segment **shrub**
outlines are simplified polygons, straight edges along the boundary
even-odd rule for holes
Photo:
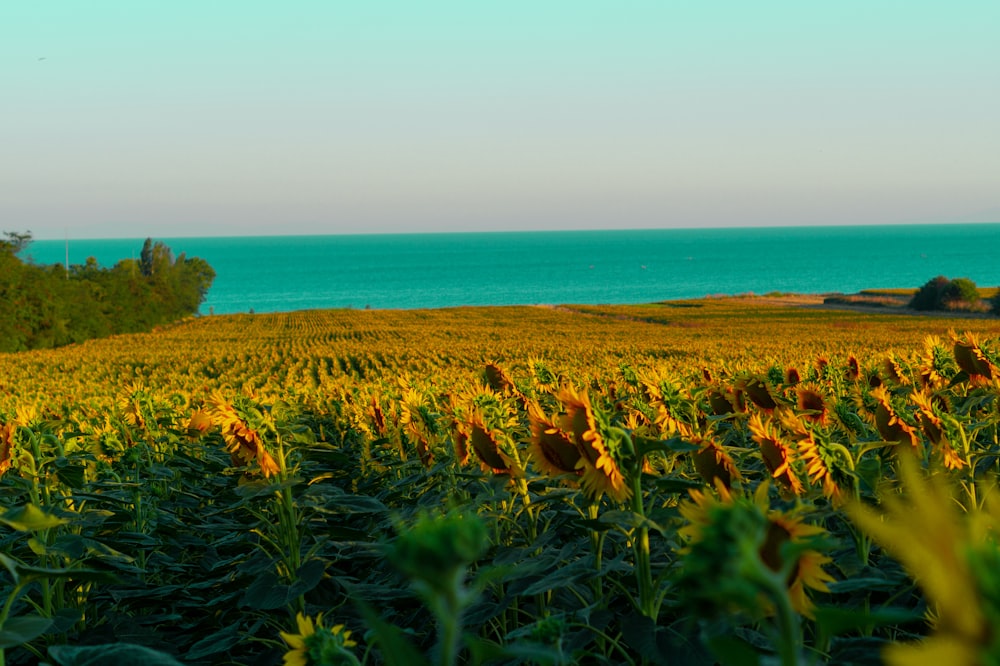
[[[980,299],[978,287],[973,281],[967,278],[955,278],[951,283],[956,293],[956,299],[969,304],[974,305],[978,303]]]
[[[992,312],[995,314],[1000,315],[1000,287],[998,287],[996,294],[992,297],[991,301],[992,307]]]
[[[924,311],[944,309],[947,302],[954,299],[955,289],[951,280],[944,276],[937,276],[923,285],[914,296],[909,305],[912,309]]]
[[[957,309],[968,310],[975,309],[980,300],[978,287],[973,281],[967,278],[957,278],[953,280],[943,276],[937,276],[922,286],[914,296],[909,305],[912,309],[925,311],[932,310],[946,310]]]

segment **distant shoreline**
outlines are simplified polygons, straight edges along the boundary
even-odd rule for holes
[[[787,307],[846,311],[875,314],[899,315],[904,316],[961,319],[998,319],[996,315],[986,312],[971,312],[951,310],[915,310],[904,305],[896,305],[837,302],[829,302],[830,297],[861,296],[856,294],[849,295],[836,293],[828,294],[791,294],[769,295],[741,295],[721,297],[744,302]],[[706,297],[709,299],[717,297]]]

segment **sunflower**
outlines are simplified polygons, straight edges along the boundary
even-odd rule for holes
[[[899,474],[906,498],[885,493],[881,495],[881,510],[875,510],[855,500],[845,508],[853,522],[901,562],[922,589],[932,607],[935,620],[933,635],[918,643],[892,645],[883,653],[886,663],[893,665],[930,664],[975,664],[996,662],[1000,638],[996,636],[989,618],[998,615],[997,598],[986,591],[995,587],[996,565],[1000,554],[995,538],[1000,509],[988,496],[984,509],[965,516],[959,514],[951,491],[939,477],[924,479],[914,455],[900,455]]]
[[[548,417],[537,403],[531,402],[528,408],[532,436],[529,451],[531,458],[542,473],[552,476],[558,476],[566,474],[582,475],[583,471],[580,467],[581,454],[571,438],[564,432]]]
[[[220,426],[227,450],[233,458],[234,464],[249,464],[256,460],[265,477],[269,477],[279,472],[279,467],[273,458],[266,450],[258,429],[251,428],[232,405],[221,394],[215,393],[208,403],[208,411],[216,424]]]
[[[898,386],[910,385],[910,381],[899,362],[893,357],[889,356],[883,360],[882,366],[883,376],[885,379]]]
[[[580,454],[580,458],[577,465],[583,471],[581,482],[586,493],[593,498],[598,498],[605,493],[618,502],[625,502],[631,495],[631,487],[627,484],[618,462],[612,455],[599,429],[596,416],[586,392],[578,393],[571,387],[566,387],[556,396],[567,412],[562,420],[562,430],[573,434],[574,442]]]
[[[474,409],[465,424],[469,433],[468,441],[479,460],[483,471],[491,471],[495,474],[520,475],[520,470],[515,460],[502,450],[496,436],[485,424],[482,414],[478,409]]]
[[[934,400],[934,396],[926,390],[921,392],[914,392],[909,396],[911,401],[916,407],[916,412],[921,428],[934,449],[941,454],[945,467],[949,469],[959,469],[967,465],[966,461],[962,459],[952,445],[947,436],[942,418],[937,414],[940,407]]]
[[[11,467],[17,430],[17,426],[15,422],[0,423],[0,476],[6,473]]]
[[[754,376],[749,376],[742,379],[737,382],[737,388],[743,391],[750,400],[759,408],[766,413],[772,412],[777,406],[777,404],[766,381],[760,377]]]
[[[811,547],[826,532],[822,527],[806,524],[800,515],[769,509],[767,482],[759,486],[752,501],[729,491],[718,480],[715,485],[719,499],[710,493],[694,489],[689,491],[691,500],[680,503],[679,512],[689,523],[677,531],[690,544],[685,548],[687,573],[682,587],[708,587],[694,593],[704,602],[706,596],[724,607],[735,601],[737,606],[745,610],[764,610],[768,607],[763,588],[745,576],[762,566],[772,573],[788,573],[784,582],[791,605],[799,613],[811,618],[814,606],[806,590],[828,592],[827,583],[835,580],[822,568],[832,560]],[[715,576],[701,576],[701,569],[715,571]],[[784,560],[788,552],[794,553],[794,560]],[[795,549],[783,549],[783,545],[790,542]]]
[[[142,406],[140,403],[144,401],[146,397],[144,388],[140,383],[136,382],[125,387],[118,400],[118,404],[122,411],[123,418],[128,425],[141,429],[145,428],[146,424],[145,418],[142,412]]]
[[[315,622],[309,617],[298,612],[296,619],[298,634],[280,632],[280,636],[290,648],[284,656],[283,662],[284,666],[337,665],[356,665],[360,663],[350,650],[358,644],[350,638],[352,632],[344,630],[343,623],[326,629],[322,624],[322,613],[317,616]]]
[[[793,447],[785,442],[780,432],[773,428],[770,420],[765,424],[762,420],[760,414],[753,414],[749,421],[749,427],[753,440],[758,443],[764,463],[773,478],[775,478],[785,491],[794,495],[801,495],[805,489],[791,465],[795,458],[795,451]]]
[[[790,412],[784,412],[781,417],[781,425],[786,430],[796,439],[799,458],[803,461],[809,481],[814,485],[821,485],[824,496],[836,500],[841,499],[841,492],[837,477],[843,481],[844,475],[838,467],[835,456],[829,449],[829,445],[816,439],[818,435],[808,428],[797,415]]]
[[[725,451],[724,447],[707,438],[696,437],[692,438],[692,443],[700,446],[699,450],[693,452],[695,468],[705,482],[713,485],[718,481],[727,489],[731,489],[733,481],[741,479],[741,475],[731,456]]]
[[[880,435],[886,442],[895,442],[915,448],[920,444],[915,428],[901,419],[891,401],[885,386],[878,386],[871,391],[871,395],[876,401],[874,416],[876,427]]]
[[[716,387],[712,387],[707,394],[708,402],[713,414],[717,416],[723,416],[734,412],[734,407],[732,402],[722,388]]]
[[[797,406],[803,417],[812,421],[823,424],[827,424],[829,411],[827,406],[825,397],[817,385],[811,384],[801,384],[796,386],[795,391],[797,399]]]
[[[926,388],[936,389],[941,387],[946,383],[941,371],[946,364],[945,357],[946,352],[939,337],[932,335],[927,335],[923,342],[924,349],[915,366],[922,386]]]
[[[860,380],[861,376],[861,370],[859,360],[853,355],[849,355],[847,359],[847,369],[845,373],[846,379],[851,382],[856,382]]]
[[[190,415],[186,428],[189,437],[196,439],[208,431],[212,427],[213,423],[211,416],[204,410],[197,410]]]
[[[953,353],[959,367],[968,374],[971,382],[976,383],[985,383],[997,375],[997,369],[983,351],[981,343],[973,333],[967,332],[963,338],[959,338],[953,331],[949,334],[953,342]]]

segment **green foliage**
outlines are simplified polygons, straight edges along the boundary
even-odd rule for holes
[[[978,288],[974,282],[967,278],[950,279],[944,276],[937,276],[923,285],[914,296],[909,305],[913,309],[923,311],[962,309],[977,305],[980,300]]]
[[[163,324],[197,313],[215,276],[214,270],[203,259],[180,256],[175,261],[169,248],[162,243],[147,239],[139,262],[125,259],[110,269],[101,269],[92,256],[83,264],[65,268],[59,265],[38,265],[23,261],[17,256],[31,241],[30,233],[20,234],[7,232],[8,241],[0,241],[0,352],[55,347],[119,333],[143,332]]]
[[[952,280],[952,285],[957,295],[958,300],[971,304],[977,303],[980,299],[977,285],[971,280],[967,278],[957,278]]]

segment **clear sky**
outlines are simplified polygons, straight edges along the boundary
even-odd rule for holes
[[[1000,220],[1000,3],[995,0],[808,1],[380,0],[3,0],[0,4],[0,230],[31,230],[37,238],[62,238],[424,231],[803,225]]]

